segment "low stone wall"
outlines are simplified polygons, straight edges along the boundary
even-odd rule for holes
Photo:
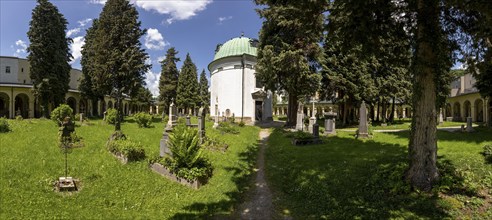
[[[199,188],[207,182],[205,180],[201,180],[189,181],[185,179],[179,178],[172,173],[165,167],[162,165],[158,163],[154,163],[150,165],[150,167],[154,172],[158,173],[167,178],[171,180],[195,189],[197,189]]]

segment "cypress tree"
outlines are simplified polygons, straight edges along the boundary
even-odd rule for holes
[[[125,94],[133,97],[144,84],[144,74],[151,66],[144,63],[148,56],[146,52],[141,47],[140,37],[145,34],[145,30],[140,29],[141,23],[138,19],[138,13],[134,6],[130,4],[128,0],[108,0],[105,5],[99,17],[93,45],[94,51],[94,58],[89,58],[94,64],[94,68],[91,73],[93,87],[97,88],[102,94],[109,95],[116,99],[115,107],[120,115],[123,115],[122,108],[122,101]],[[119,131],[122,117],[118,117],[115,126],[115,130]]]
[[[180,73],[178,80],[177,92],[176,99],[176,103],[178,107],[184,109],[186,114],[188,113],[188,109],[192,109],[198,105],[199,101],[198,91],[197,70],[196,65],[193,63],[189,54],[187,54]]]
[[[206,77],[206,74],[204,69],[203,69],[200,75],[199,86],[199,93],[200,101],[199,105],[205,109],[208,109],[209,107],[210,99],[210,95],[208,81]]]
[[[282,90],[286,92],[289,98],[288,105],[287,126],[294,126],[296,122],[296,114],[298,106],[298,99],[307,95],[313,95],[318,90],[321,76],[317,72],[320,66],[319,63],[322,57],[322,50],[319,44],[322,38],[324,16],[323,13],[326,9],[327,1],[321,0],[304,1],[292,0],[281,1],[269,0],[255,0],[256,4],[262,5],[262,9],[257,10],[259,14],[264,20],[263,25],[260,31],[258,52],[256,69],[257,69],[256,77],[270,90]]]
[[[69,63],[72,57],[70,52],[69,45],[73,39],[66,37],[67,21],[54,5],[47,0],[37,0],[37,5],[32,12],[32,18],[30,22],[30,28],[27,33],[30,43],[27,50],[29,54],[27,58],[30,64],[30,77],[33,82],[33,92],[36,98],[41,105],[43,117],[49,117],[49,104],[56,106],[65,102],[65,95],[69,90],[70,73],[71,67]]]
[[[159,81],[159,101],[163,102],[164,111],[168,113],[169,106],[172,100],[176,100],[176,91],[177,89],[179,72],[176,63],[180,61],[180,59],[176,57],[178,51],[176,51],[174,47],[170,47],[167,51],[165,59],[161,61],[161,75]]]

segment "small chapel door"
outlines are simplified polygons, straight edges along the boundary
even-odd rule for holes
[[[262,121],[263,107],[263,102],[261,101],[255,101],[255,121]]]

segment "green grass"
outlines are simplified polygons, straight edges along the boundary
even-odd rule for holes
[[[267,169],[267,177],[274,195],[274,205],[278,214],[291,216],[295,219],[390,219],[394,218],[407,219],[425,218],[430,219],[456,218],[492,219],[492,164],[486,164],[481,153],[483,145],[492,143],[492,130],[479,128],[477,133],[460,133],[438,132],[439,163],[442,180],[432,193],[415,193],[403,180],[403,174],[407,166],[406,159],[409,132],[385,133],[376,133],[374,139],[364,140],[356,140],[353,136],[355,132],[338,132],[337,136],[323,138],[325,144],[299,147],[291,144],[284,131],[275,129],[270,137],[266,153]]]
[[[92,219],[166,219],[205,218],[211,216],[229,215],[242,199],[243,193],[249,186],[253,166],[256,160],[258,132],[260,128],[247,126],[239,129],[241,133],[237,135],[221,134],[211,128],[211,123],[207,122],[207,133],[213,133],[229,144],[228,151],[224,153],[205,150],[206,156],[210,158],[214,168],[213,176],[206,185],[199,189],[195,190],[171,181],[148,169],[148,160],[123,165],[109,153],[105,146],[106,140],[115,128],[105,124],[100,120],[90,120],[93,125],[76,127],[76,133],[84,139],[85,146],[74,150],[68,155],[69,167],[68,175],[81,180],[80,191],[70,195],[60,193],[53,191],[53,183],[59,177],[64,175],[64,163],[62,151],[57,147],[57,128],[52,121],[36,119],[19,121],[9,120],[13,131],[9,133],[0,133],[0,219],[45,219],[49,218]],[[159,142],[165,124],[156,119],[151,128],[139,128],[130,117],[122,126],[123,132],[132,140],[142,142],[148,159],[159,154]]]

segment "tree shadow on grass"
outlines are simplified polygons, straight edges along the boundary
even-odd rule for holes
[[[452,131],[437,130],[437,137],[439,141],[461,141],[471,143],[492,142],[492,128],[484,127],[476,127],[474,132],[470,132]],[[407,139],[410,137],[410,131],[402,131],[398,132],[388,132],[387,134]]]
[[[226,192],[227,199],[211,203],[207,203],[197,202],[184,208],[185,212],[175,214],[171,219],[235,219],[231,217],[231,213],[241,202],[243,198],[252,185],[254,171],[252,171],[255,166],[258,151],[258,147],[260,144],[260,140],[256,144],[247,146],[246,150],[240,153],[239,154],[239,161],[232,166],[223,168],[228,172],[232,173],[232,178],[237,190]]]
[[[424,218],[441,219],[450,217],[446,209],[441,206],[437,193],[417,193],[411,190],[410,186],[404,181],[403,175],[408,166],[406,146],[376,142],[372,140],[358,140],[347,137],[334,137],[324,138],[325,144],[300,147],[292,146],[282,130],[276,130],[271,134],[268,151],[266,157],[268,162],[267,175],[276,195],[280,195],[281,200],[277,202],[277,209],[287,215],[291,215],[295,218],[330,219],[355,219]],[[451,187],[462,185],[463,179],[451,176]],[[455,168],[449,161],[446,166],[450,174],[454,173]],[[471,192],[456,190],[452,192],[470,194]]]

